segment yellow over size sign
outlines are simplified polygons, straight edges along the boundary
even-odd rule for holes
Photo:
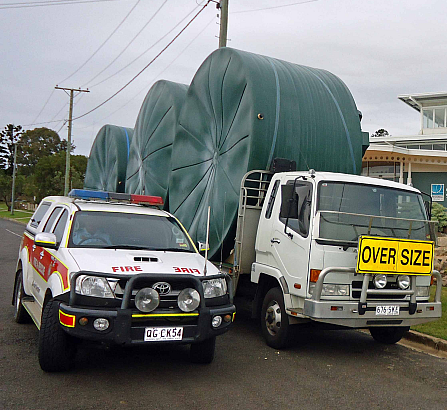
[[[370,273],[420,275],[431,275],[433,267],[433,255],[434,243],[431,241],[424,241],[368,236],[360,236],[359,241],[357,264],[357,273]]]

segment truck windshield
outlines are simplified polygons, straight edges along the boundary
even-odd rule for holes
[[[186,252],[196,252],[185,232],[174,218],[170,217],[112,212],[90,211],[80,211],[75,214],[73,222],[68,246],[74,248],[128,249]]]
[[[372,235],[423,240],[430,239],[430,224],[427,218],[422,198],[420,194],[408,191],[371,185],[337,182],[320,182],[318,189],[318,211],[320,211],[320,221],[319,238],[356,243],[359,235]]]

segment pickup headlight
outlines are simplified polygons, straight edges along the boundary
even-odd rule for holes
[[[213,298],[223,296],[227,293],[227,284],[225,278],[220,278],[216,279],[204,280],[202,282],[204,292],[204,296],[206,299],[209,298]]]
[[[93,276],[79,276],[76,281],[76,293],[82,295],[95,297],[106,298],[114,298],[114,295],[107,279],[105,278]]]

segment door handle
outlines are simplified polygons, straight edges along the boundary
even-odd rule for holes
[[[277,238],[272,238],[271,241],[272,245],[273,244],[275,243],[280,244],[280,240]]]

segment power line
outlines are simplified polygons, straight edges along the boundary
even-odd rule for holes
[[[134,63],[149,51],[166,37],[173,31],[184,21],[188,18],[188,16],[192,14],[197,7],[194,7],[185,17],[178,22],[175,26],[159,39],[149,47],[133,60],[119,70],[113,74],[107,77],[99,82],[92,85],[89,87],[91,88],[95,87],[103,83],[121,72],[130,66]]]
[[[42,108],[39,112],[35,118],[32,122],[33,123],[35,123],[45,108],[53,94],[55,90],[53,89],[48,98],[44,104]]]
[[[116,32],[127,19],[136,7],[140,2],[142,0],[137,0],[135,4],[124,18],[112,32],[107,38],[96,50],[81,66],[66,78],[58,83],[62,83],[66,81],[72,77],[78,72],[95,56],[110,39]]]
[[[0,4],[0,9],[13,9],[26,8],[43,7],[50,6],[67,5],[85,3],[96,3],[103,2],[122,1],[120,0],[52,0],[54,1],[49,0],[49,1],[30,2],[14,3],[8,3]]]
[[[298,2],[282,5],[274,6],[256,9],[245,10],[232,12],[229,14],[236,14],[252,12],[267,10],[286,7],[292,6],[309,3],[316,2],[319,0],[307,0],[305,1]]]
[[[200,35],[208,28],[210,24],[214,21],[215,17],[213,17],[195,37],[191,40],[173,60],[161,71],[149,81],[147,85],[146,85],[136,94],[131,98],[123,105],[119,108],[100,120],[95,122],[94,124],[86,127],[78,128],[76,129],[82,129],[89,128],[95,125],[96,123],[101,122],[118,112],[126,106],[145,90],[147,90],[148,85],[152,84],[152,82],[162,74],[182,55]]]
[[[105,104],[121,92],[130,84],[140,75],[165,51],[171,46],[174,42],[189,26],[209,4],[211,0],[208,0],[207,2],[195,15],[185,26],[160,52],[139,72],[135,76],[116,92],[110,97],[94,108],[87,112],[73,119],[76,120],[81,118],[91,113],[99,108]]]
[[[169,0],[165,0],[162,4],[151,17],[135,36],[132,39],[127,45],[110,63],[102,70],[91,79],[84,84],[83,83],[83,87],[89,84],[105,71],[121,56],[136,39],[155,17],[157,15],[167,2]]]

